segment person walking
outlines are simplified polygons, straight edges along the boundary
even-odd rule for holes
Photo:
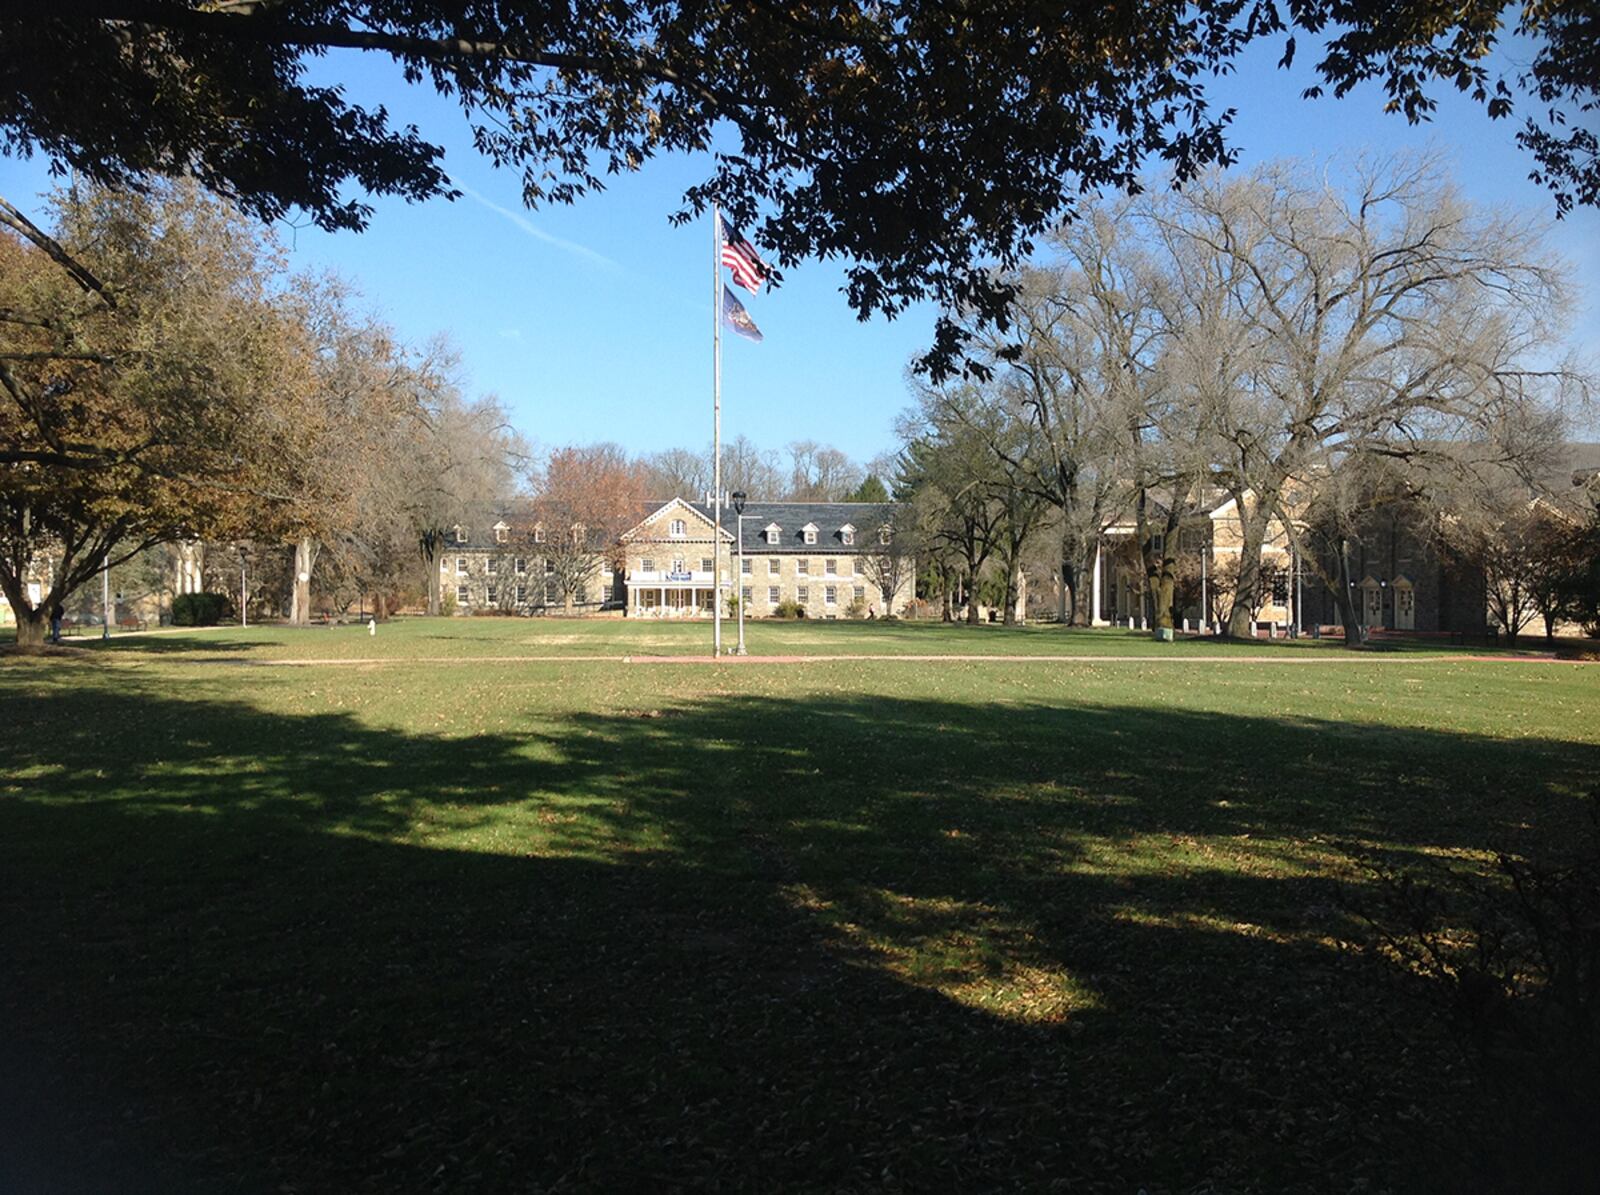
[[[50,613],[50,641],[55,645],[59,645],[61,641],[61,629],[64,613],[61,603],[57,601],[52,606]]]

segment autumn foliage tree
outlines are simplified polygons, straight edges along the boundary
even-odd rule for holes
[[[551,453],[534,475],[533,517],[542,525],[548,583],[554,587],[567,613],[573,613],[577,602],[586,598],[603,566],[621,567],[617,546],[620,535],[639,521],[649,496],[648,471],[614,443],[605,443],[560,449]]]
[[[293,455],[291,410],[310,380],[304,332],[277,303],[283,265],[264,230],[188,182],[152,184],[144,193],[93,190],[57,195],[55,236],[37,233],[95,281],[91,288],[36,243],[0,233],[0,587],[16,616],[19,643],[41,643],[49,611],[102,570],[159,542],[200,537],[235,538],[277,516],[295,502],[284,465]],[[37,602],[28,591],[30,576],[45,578]]]

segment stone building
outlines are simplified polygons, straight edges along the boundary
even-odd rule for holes
[[[514,503],[449,528],[437,557],[441,602],[459,614],[487,613],[531,614],[566,605],[558,575],[558,560],[566,560],[566,553],[557,551],[551,536],[570,535],[572,528],[548,528],[532,516],[528,508]],[[609,555],[594,552],[582,580],[575,586],[574,607],[579,613],[620,606],[616,592],[617,578]]]
[[[711,506],[675,499],[641,508],[639,522],[621,535],[614,552],[595,552],[574,605],[579,613],[618,609],[633,617],[698,617],[712,614],[715,558],[721,556],[724,591],[739,593],[748,617],[768,617],[790,602],[815,619],[900,613],[913,595],[913,563],[898,558],[888,534],[892,505],[866,503],[749,503],[741,519],[731,506],[724,506],[722,534],[716,537]],[[565,606],[557,578],[560,570],[553,537],[570,534],[571,528],[546,527],[513,504],[449,530],[438,556],[441,596],[460,614],[484,613],[531,614]],[[892,600],[885,600],[885,585],[893,586]],[[742,529],[743,557],[736,538]]]
[[[1219,491],[1209,496],[1179,527],[1177,617],[1195,627],[1226,620],[1243,550],[1243,529],[1235,498]],[[1101,540],[1089,586],[1093,625],[1126,625],[1131,618],[1136,626],[1151,616],[1145,609],[1145,579],[1132,517],[1122,518],[1108,527]],[[1310,579],[1295,558],[1286,529],[1276,517],[1270,521],[1261,552],[1262,566],[1255,617],[1259,623],[1287,627],[1294,624],[1296,595],[1308,587]],[[1164,525],[1167,512],[1158,505],[1150,517]]]
[[[914,568],[909,560],[899,556],[891,537],[893,505],[870,503],[748,503],[741,515],[730,506],[723,507],[721,537],[716,536],[711,505],[674,499],[654,509],[623,537],[627,610],[630,616],[660,617],[705,616],[712,614],[715,557],[721,555],[726,589],[737,575],[739,596],[748,617],[766,617],[791,602],[811,618],[882,616],[901,612],[913,596]]]

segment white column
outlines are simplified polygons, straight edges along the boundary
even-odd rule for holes
[[[1101,540],[1097,538],[1096,550],[1093,569],[1091,591],[1091,626],[1104,625],[1101,614],[1102,606],[1103,565]]]

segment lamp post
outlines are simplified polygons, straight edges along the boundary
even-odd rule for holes
[[[738,551],[738,569],[736,573],[735,592],[738,596],[738,621],[736,654],[742,656],[747,654],[746,649],[744,628],[745,616],[745,603],[742,595],[744,570],[743,561],[742,519],[747,497],[744,491],[735,491],[731,496],[736,515],[736,539]]]

